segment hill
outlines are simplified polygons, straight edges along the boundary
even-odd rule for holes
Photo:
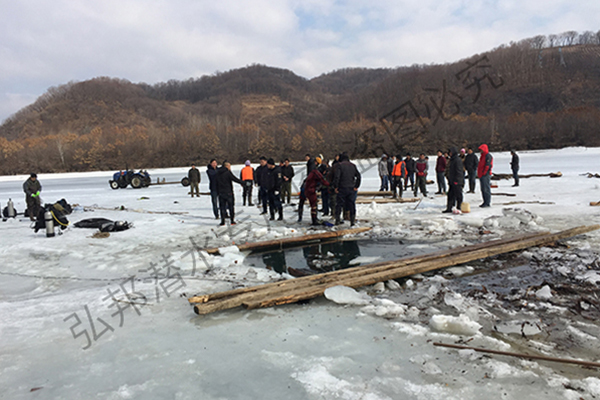
[[[144,168],[176,166],[223,156],[237,162],[265,154],[278,158],[287,157],[299,159],[307,152],[324,153],[327,158],[340,151],[347,151],[356,157],[377,156],[384,152],[393,154],[409,150],[431,152],[450,145],[465,146],[487,142],[494,149],[524,149],[558,147],[573,145],[599,146],[597,130],[600,120],[600,41],[589,38],[558,47],[546,37],[543,46],[538,37],[511,44],[447,65],[416,65],[391,69],[350,68],[334,71],[309,80],[284,69],[255,65],[199,78],[148,85],[104,77],[82,82],[73,82],[50,89],[33,103],[9,118],[0,127],[0,173],[7,174],[36,170],[43,172],[122,168],[126,164]]]

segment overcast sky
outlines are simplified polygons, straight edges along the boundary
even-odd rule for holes
[[[51,86],[103,76],[123,78],[135,82],[154,83],[171,79],[182,80],[257,63],[289,69],[307,79],[343,67],[393,67],[406,65],[451,62],[504,44],[540,34],[561,33],[568,30],[597,32],[600,28],[600,1],[596,0],[444,0],[374,0],[368,1],[302,0],[224,0],[218,1],[182,0],[0,0],[0,121],[32,102]]]

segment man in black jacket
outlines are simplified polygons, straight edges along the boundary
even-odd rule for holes
[[[459,157],[457,148],[454,147],[449,150],[450,158],[448,169],[448,173],[449,189],[447,195],[447,206],[443,213],[451,213],[454,206],[460,211],[463,200],[463,195],[462,191],[464,186],[464,172],[462,160]]]
[[[467,154],[464,161],[464,167],[467,172],[468,176],[469,184],[469,193],[475,193],[477,175],[478,157],[470,146],[467,151]]]
[[[408,182],[410,179],[412,189],[414,186],[414,176],[416,169],[416,163],[414,159],[412,159],[410,153],[407,153],[404,161],[405,163],[406,171],[407,173],[404,184],[404,190],[407,190],[408,186]]]
[[[214,214],[216,219],[219,219],[219,197],[217,189],[217,161],[214,159],[212,159],[207,166],[207,173],[209,180],[209,188],[210,190],[213,209]]]
[[[228,161],[224,161],[221,167],[217,171],[217,175],[216,180],[220,206],[221,220],[220,225],[225,225],[225,216],[228,210],[230,218],[231,225],[235,225],[234,214],[234,195],[232,182],[235,182],[241,185],[244,183],[231,172],[231,165]]]
[[[281,185],[283,180],[282,176],[281,167],[275,165],[274,159],[270,158],[267,162],[267,166],[268,168],[266,176],[266,187],[268,195],[268,199],[270,215],[270,220],[275,220],[275,212],[276,210],[279,214],[278,220],[283,220],[283,214],[280,193]]]
[[[289,159],[286,158],[282,167],[281,167],[283,179],[281,194],[281,202],[285,202],[287,196],[287,202],[289,205],[291,201],[292,179],[295,175],[293,166],[290,163]]]
[[[306,176],[308,176],[313,169],[317,168],[316,160],[308,153],[305,155],[305,159],[307,162],[307,172]]]
[[[513,173],[514,183],[513,187],[518,187],[519,185],[519,177],[518,173],[520,168],[519,163],[519,157],[514,150],[511,150],[511,152],[512,158],[510,163],[511,169]]]
[[[258,201],[259,207],[262,203],[263,212],[262,210],[261,216],[267,213],[268,197],[266,186],[267,172],[268,172],[267,163],[267,157],[261,156],[259,161],[260,163],[259,167],[256,168],[254,176],[255,176],[255,183],[259,186]]]
[[[194,194],[196,194],[196,197],[200,197],[199,192],[199,184],[201,180],[200,171],[196,168],[194,164],[193,165],[192,163],[191,168],[188,172],[188,177],[190,184],[190,191],[191,197],[194,197]]]
[[[358,189],[361,183],[361,175],[356,166],[349,161],[348,155],[344,154],[340,158],[340,162],[336,164],[333,181],[333,185],[337,194],[335,217],[335,221],[336,225],[342,224],[341,215],[342,209],[349,211],[351,224],[354,227],[356,215],[356,210],[355,203]]]

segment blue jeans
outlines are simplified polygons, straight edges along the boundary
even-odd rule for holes
[[[380,190],[381,191],[385,190],[386,192],[388,189],[389,177],[388,175],[384,175],[380,177],[381,181],[381,185]]]
[[[513,169],[512,171],[513,173],[514,183],[517,187],[519,184],[519,180],[518,169]]]
[[[215,189],[214,191],[211,191],[211,197],[213,209],[213,212],[215,216],[215,218],[218,218],[219,216],[219,198],[218,193]]]
[[[443,193],[441,192],[446,193],[446,182],[445,173],[443,172],[437,172],[436,175],[438,187],[438,192]]]
[[[480,178],[480,187],[482,194],[483,202],[482,206],[490,206],[491,204],[491,176],[489,175],[485,175]]]

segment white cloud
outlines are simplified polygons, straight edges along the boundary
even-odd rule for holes
[[[258,63],[288,68],[305,77],[310,77],[339,68],[351,66],[384,67],[454,61],[499,45],[539,34],[560,33],[569,30],[598,30],[596,15],[600,15],[600,1],[537,0],[525,1],[507,0],[452,0],[441,2],[437,0],[381,0],[377,2],[322,0],[227,0],[216,2],[185,0],[57,0],[53,2],[34,0],[23,2],[0,0],[0,120],[17,111],[23,104],[13,99],[34,99],[49,87],[75,80],[89,79],[98,76],[110,76],[151,83],[173,79],[183,79]]]

